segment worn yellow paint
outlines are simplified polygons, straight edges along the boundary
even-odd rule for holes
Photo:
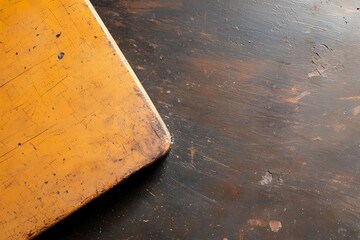
[[[0,239],[25,239],[33,237],[116,184],[133,172],[152,162],[166,153],[170,145],[169,134],[165,126],[126,60],[89,2],[78,0],[61,0],[13,1],[0,1],[0,177]],[[64,52],[63,59],[58,55]]]

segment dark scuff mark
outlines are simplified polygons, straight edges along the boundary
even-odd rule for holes
[[[34,144],[33,145],[30,141],[30,143],[35,151],[36,149],[37,151],[37,149]]]
[[[123,159],[124,158],[121,158],[113,160],[114,163],[121,162]]]
[[[325,44],[322,44],[323,46],[329,50],[333,50],[333,49],[329,47]]]
[[[64,52],[60,52],[58,55],[58,59],[60,60],[63,59],[63,58],[65,54]]]
[[[56,38],[59,38],[61,36],[62,32],[61,32],[57,34],[56,33]]]
[[[27,235],[27,236],[29,239],[33,237],[35,233],[33,232],[29,232]]]

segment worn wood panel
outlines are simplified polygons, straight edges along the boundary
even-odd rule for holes
[[[166,153],[170,144],[168,131],[129,65],[89,2],[77,0],[25,1],[1,1],[0,6],[0,192],[0,239],[26,239],[37,234],[110,188],[135,171],[152,162]]]
[[[360,229],[360,106],[360,29],[360,2],[352,0],[147,0],[93,0],[95,7],[136,72],[170,129],[174,139],[172,150],[165,161],[116,189],[44,235],[42,239],[57,237],[64,239],[181,239],[250,240],[359,239]]]

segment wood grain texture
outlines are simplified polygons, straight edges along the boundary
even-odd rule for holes
[[[256,240],[359,239],[360,229],[360,160],[360,92],[360,30],[360,6],[358,1],[346,0],[317,1],[312,0],[93,0],[95,7],[136,72],[173,135],[174,144],[167,159],[144,173],[137,176],[47,233],[42,239],[47,239],[51,236],[63,239],[205,239]]]
[[[26,239],[32,237],[71,213],[118,183],[133,172],[151,163],[166,153],[169,148],[170,140],[168,131],[129,65],[90,4],[82,1],[65,0],[41,1],[7,1],[1,1],[0,9],[0,132],[0,239]]]

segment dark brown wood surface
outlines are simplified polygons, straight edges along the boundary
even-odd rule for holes
[[[350,0],[306,1],[264,0],[93,0],[95,7],[139,77],[170,130],[173,138],[172,150],[166,158],[136,175],[43,234],[37,239],[234,239],[238,240],[265,239],[360,239],[360,2]]]

